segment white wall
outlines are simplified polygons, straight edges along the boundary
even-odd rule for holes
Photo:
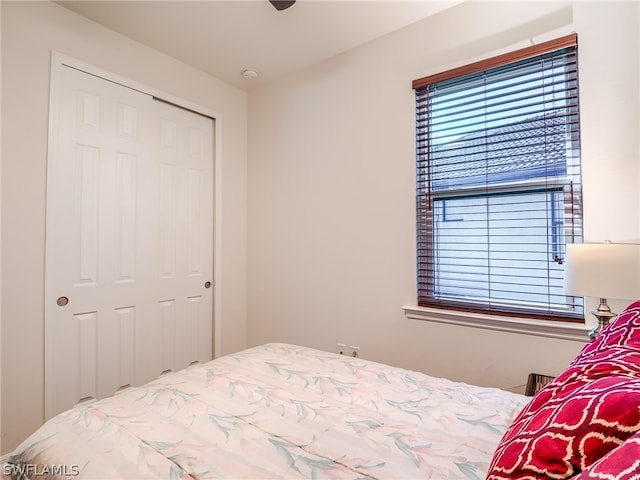
[[[1,394],[2,390],[1,386],[2,370],[2,346],[1,335],[0,338],[0,433],[2,430],[2,417],[1,413],[2,409],[2,396]],[[2,331],[2,288],[1,284],[2,258],[0,254],[0,334]],[[0,201],[0,252],[2,248],[2,244],[1,237],[2,239],[1,205]],[[0,155],[0,199],[2,194],[1,179],[1,152]],[[2,454],[2,447],[1,432],[0,434],[0,454]],[[0,26],[2,21],[2,10],[0,7]],[[2,77],[2,66],[0,61],[0,80]],[[2,93],[0,87],[0,105],[2,105]],[[0,117],[0,133],[2,130],[2,125],[1,114]]]
[[[248,195],[248,343],[252,345],[270,341],[284,341],[334,351],[338,342],[359,345],[363,357],[472,383],[510,388],[523,385],[529,372],[558,374],[584,345],[579,342],[405,319],[401,306],[415,304],[415,171],[413,79],[531,44],[531,39],[546,40],[576,30],[579,36],[579,59],[582,109],[585,223],[586,240],[639,240],[638,147],[638,3],[588,2],[473,2],[461,5],[327,61],[250,94]],[[606,189],[596,182],[606,180]]]
[[[55,50],[104,69],[220,113],[222,117],[222,194],[222,239],[221,278],[216,279],[222,284],[221,326],[222,354],[244,348],[246,339],[246,196],[247,98],[246,93],[78,16],[55,4],[47,2],[2,2],[2,8],[2,262],[2,453],[6,453],[43,421],[44,270],[45,200],[50,60],[51,51]]]

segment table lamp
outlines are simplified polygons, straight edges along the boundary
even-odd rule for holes
[[[565,278],[564,282],[565,294],[600,298],[600,303],[597,310],[591,312],[598,320],[598,324],[589,333],[589,337],[592,341],[610,321],[617,314],[613,313],[607,303],[608,298],[636,300],[640,298],[640,244],[619,244],[606,242],[604,243],[591,243],[567,244],[565,260]]]

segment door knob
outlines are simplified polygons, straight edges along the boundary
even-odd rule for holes
[[[62,307],[67,305],[69,301],[68,297],[64,296],[62,296],[58,298],[56,302],[58,306]]]

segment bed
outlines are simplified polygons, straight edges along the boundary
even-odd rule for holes
[[[113,397],[78,406],[51,419],[18,447],[2,467],[4,476],[12,478],[157,478],[283,479],[306,478],[440,479],[573,478],[640,478],[640,317],[640,302],[626,309],[594,342],[589,343],[565,371],[532,398],[497,389],[469,385],[364,360],[292,345],[274,343],[255,347],[177,372],[167,374],[148,384],[121,392]]]
[[[486,474],[492,454],[505,430],[528,399],[509,392],[457,383],[364,360],[292,345],[268,344],[227,356],[162,377],[142,387],[130,389],[110,398],[74,408],[52,419],[21,445],[8,462],[16,466],[38,465],[42,467],[66,466],[69,474],[87,478],[287,478],[482,478]]]

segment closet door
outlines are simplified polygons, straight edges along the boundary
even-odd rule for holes
[[[80,402],[110,396],[120,389],[144,383],[167,371],[212,358],[212,288],[205,288],[205,282],[212,281],[212,176],[202,172],[211,171],[213,162],[212,139],[212,120],[202,117],[210,135],[202,135],[200,165],[189,164],[188,148],[163,157],[158,102],[146,94],[63,65],[55,90],[50,126],[52,143],[48,163],[45,310],[45,418],[50,417]],[[176,143],[188,142],[190,128],[176,121],[174,130]],[[185,216],[191,223],[197,218],[204,221],[204,225],[184,225],[179,222]],[[175,110],[178,117],[184,112],[177,107],[161,104],[161,108]],[[198,259],[198,270],[188,264]],[[198,241],[187,241],[188,235],[195,235]],[[172,271],[164,271],[171,261]],[[172,224],[166,217],[177,219]]]
[[[158,191],[157,214],[159,234],[154,245],[157,249],[153,275],[156,285],[154,303],[156,310],[151,323],[142,330],[149,332],[151,341],[146,344],[150,354],[154,344],[162,342],[162,370],[179,370],[197,361],[202,362],[212,358],[213,324],[212,320],[213,230],[213,119],[158,101],[153,102],[153,154],[158,170]],[[160,320],[162,328],[154,330],[153,322]],[[153,378],[157,372],[150,370],[147,376]]]

